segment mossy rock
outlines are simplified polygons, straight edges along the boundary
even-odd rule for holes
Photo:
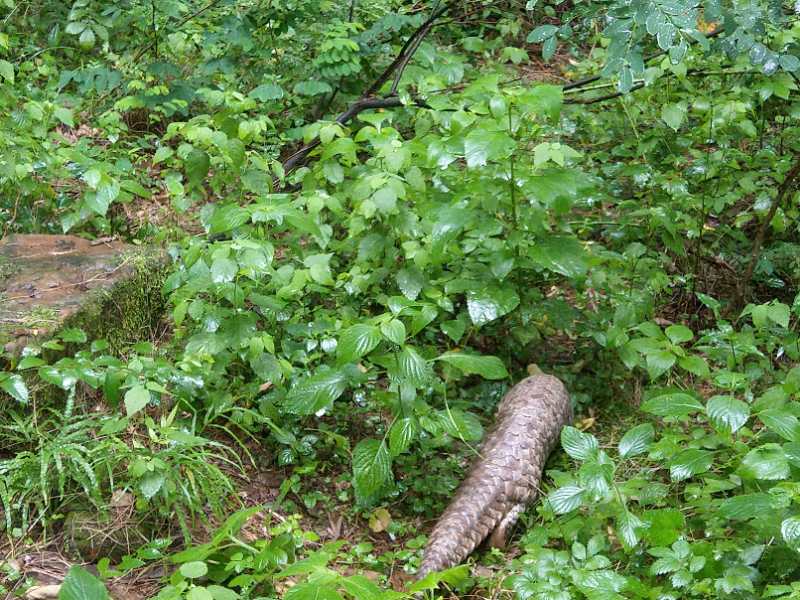
[[[154,339],[165,307],[161,286],[166,274],[166,260],[163,252],[113,241],[99,243],[72,236],[40,235],[13,235],[0,241],[0,343],[9,352],[19,351],[28,343],[37,343],[65,327],[82,328],[91,339],[107,339],[113,351],[117,351],[134,342]]]

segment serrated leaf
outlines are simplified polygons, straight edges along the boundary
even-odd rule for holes
[[[335,283],[331,271],[330,264],[333,254],[318,254],[309,256],[304,259],[304,265],[309,268],[309,273],[314,281],[322,285],[330,286]]]
[[[23,404],[27,404],[29,397],[28,389],[23,379],[20,375],[14,374],[10,375],[0,372],[0,388],[7,393],[14,399]]]
[[[769,443],[749,451],[744,457],[737,471],[743,478],[763,480],[782,480],[788,478],[790,473],[788,459],[782,447],[777,444]]]
[[[54,109],[53,114],[61,123],[70,127],[74,127],[74,118],[73,113],[69,108],[59,106]]]
[[[547,498],[553,509],[556,514],[565,514],[580,507],[583,503],[584,489],[578,486],[571,485],[558,488],[549,494]]]
[[[678,344],[690,341],[694,336],[693,332],[688,327],[681,325],[672,325],[666,328],[665,333],[669,340],[674,344]]]
[[[214,234],[223,233],[232,230],[245,224],[250,219],[250,212],[245,208],[235,205],[227,204],[229,205],[218,206],[215,210],[209,221],[209,233]]]
[[[713,396],[707,403],[706,408],[706,412],[711,420],[717,428],[735,433],[739,429],[746,423],[750,415],[750,407],[742,401],[729,396]]]
[[[670,476],[673,481],[680,481],[688,479],[696,475],[707,471],[711,466],[713,462],[713,454],[709,451],[698,449],[687,449],[678,453],[670,462]]]
[[[184,167],[188,183],[193,186],[198,186],[202,184],[208,174],[210,166],[210,159],[207,153],[196,148],[191,150],[184,160]]]
[[[337,357],[342,362],[353,362],[370,353],[380,342],[382,338],[379,329],[375,326],[364,324],[358,324],[350,327],[343,332],[339,339],[337,347]]]
[[[656,351],[645,353],[646,364],[648,373],[651,379],[655,380],[670,369],[676,363],[676,356],[668,350],[656,350]]]
[[[672,129],[677,132],[683,122],[686,115],[686,108],[678,104],[671,103],[663,106],[661,112],[661,119]]]
[[[770,494],[764,493],[755,493],[734,496],[723,501],[719,508],[718,513],[722,518],[736,520],[745,520],[770,513],[774,508],[774,499]]]
[[[475,355],[458,352],[448,352],[439,356],[436,360],[445,362],[456,367],[467,375],[476,374],[486,379],[503,379],[509,376],[507,371],[503,363],[499,358],[492,356]]]
[[[162,472],[151,472],[146,475],[139,481],[138,485],[143,497],[148,500],[155,496],[161,489],[166,480],[166,475]]]
[[[544,268],[553,271],[570,278],[582,277],[586,273],[588,266],[588,260],[586,252],[577,238],[565,236],[549,236],[537,241],[531,248],[529,253],[530,257],[535,263]]]
[[[415,420],[410,417],[396,419],[389,432],[389,446],[392,456],[395,457],[405,452],[418,435],[418,428]]]
[[[646,412],[663,417],[684,417],[697,412],[705,410],[703,406],[699,401],[689,394],[681,392],[667,392],[650,398],[641,404],[641,409]]]
[[[211,278],[214,283],[228,283],[234,280],[238,272],[238,264],[229,258],[223,258],[221,257],[214,260],[210,269]]]
[[[412,301],[416,300],[423,288],[425,280],[421,271],[415,267],[410,267],[399,270],[396,277],[398,287],[405,297]]]
[[[800,420],[793,414],[784,408],[774,408],[761,411],[758,413],[758,417],[767,428],[773,431],[788,441],[795,442],[800,440]]]
[[[457,343],[461,340],[466,330],[466,323],[462,320],[457,319],[444,322],[440,324],[440,330],[452,340]]]
[[[576,428],[571,426],[565,426],[561,432],[561,445],[568,455],[578,460],[586,460],[595,456],[599,447],[598,441],[593,435],[582,432]]]
[[[488,287],[479,291],[474,290],[467,292],[467,306],[469,315],[474,325],[481,326],[509,313],[519,305],[520,298],[515,291],[509,288]]]
[[[335,400],[343,393],[347,386],[347,380],[343,372],[336,370],[325,370],[304,378],[290,389],[286,397],[285,406],[289,412],[301,415],[308,415],[317,413],[330,407]]]
[[[371,496],[377,492],[392,479],[391,460],[389,450],[384,442],[374,439],[366,439],[359,442],[354,449],[352,461],[354,480],[357,492],[361,496]]]
[[[785,542],[792,548],[797,551],[800,551],[800,516],[793,516],[783,520],[781,524],[781,534]]]
[[[694,355],[678,358],[678,363],[681,368],[700,377],[706,378],[711,374],[707,363],[702,357]]]
[[[443,410],[438,412],[439,422],[444,430],[453,437],[466,441],[475,441],[480,440],[483,434],[483,429],[477,417],[473,414],[455,409]]]
[[[790,309],[788,305],[779,302],[775,302],[767,306],[766,312],[769,319],[782,327],[786,328],[789,326],[790,314]]]
[[[483,128],[476,128],[465,137],[464,145],[465,157],[468,168],[484,166],[490,161],[503,161],[508,159],[516,147],[516,142],[505,131],[490,130]]]
[[[150,392],[142,385],[136,385],[127,391],[124,397],[124,403],[127,416],[129,417],[139,412],[147,406],[151,399]]]
[[[618,448],[619,453],[622,458],[629,458],[646,452],[653,441],[655,434],[654,427],[649,423],[644,423],[630,429],[622,438],[619,443]]]
[[[405,381],[416,387],[422,387],[429,383],[432,377],[432,370],[428,361],[421,356],[413,346],[405,346],[398,356],[398,367],[400,377]]]
[[[381,334],[389,341],[398,345],[402,345],[406,339],[406,329],[402,321],[398,319],[393,319],[389,321],[381,324],[380,329]]]

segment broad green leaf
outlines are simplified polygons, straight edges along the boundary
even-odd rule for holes
[[[190,588],[186,594],[186,600],[217,600],[208,588],[201,586],[195,586]]]
[[[554,36],[558,30],[557,26],[549,24],[541,25],[532,30],[528,35],[526,39],[527,43],[540,43]]]
[[[504,130],[496,131],[483,128],[476,128],[466,136],[464,144],[467,167],[472,168],[486,165],[488,161],[505,161],[510,157],[516,147],[516,142]]]
[[[156,151],[154,155],[152,160],[153,164],[157,164],[161,162],[174,155],[174,151],[171,147],[167,146],[159,146]]]
[[[622,510],[616,518],[617,530],[620,538],[623,542],[626,548],[632,548],[638,544],[639,540],[639,530],[646,528],[646,523],[628,510]]]
[[[788,305],[778,302],[767,305],[767,317],[772,321],[782,327],[786,328],[789,326],[790,314],[790,309]]]
[[[470,413],[455,409],[443,410],[438,412],[439,422],[445,431],[453,437],[467,441],[475,441],[480,440],[483,434],[483,429],[479,421],[476,416]]]
[[[666,392],[652,397],[642,403],[641,408],[643,411],[662,417],[684,417],[697,412],[703,411],[704,407],[697,399],[687,393],[679,392]]]
[[[266,83],[258,86],[248,93],[248,97],[265,102],[275,100],[279,100],[283,98],[285,94],[284,90],[280,86],[273,83]]]
[[[243,225],[250,219],[250,211],[237,205],[227,204],[216,208],[209,222],[209,233],[214,234],[222,233],[230,231]]]
[[[595,456],[597,453],[599,446],[597,439],[591,434],[584,433],[571,426],[565,426],[561,432],[561,445],[568,455],[578,460],[586,460]]]
[[[653,441],[655,434],[654,427],[649,423],[643,423],[629,430],[622,438],[619,443],[618,448],[619,453],[622,458],[628,458],[646,452]]]
[[[494,356],[486,356],[469,354],[458,352],[448,352],[439,356],[436,360],[443,361],[456,367],[467,375],[476,374],[486,379],[503,379],[509,376],[507,371],[502,361],[498,358]]]
[[[743,478],[763,480],[780,480],[788,478],[790,472],[787,457],[782,447],[778,444],[768,443],[749,451],[744,457],[737,471]]]
[[[14,71],[13,65],[9,62],[5,60],[0,59],[0,76],[8,82],[8,83],[13,84],[15,80]]]
[[[767,428],[773,431],[785,439],[792,442],[800,441],[800,420],[785,408],[773,408],[759,412],[758,417]]]
[[[478,291],[474,290],[467,292],[467,306],[469,315],[473,323],[478,326],[484,325],[509,313],[519,305],[520,299],[516,292],[510,288],[488,287]]]
[[[392,480],[391,459],[389,450],[384,442],[374,439],[366,439],[359,442],[354,448],[352,462],[354,479],[357,491],[362,496],[371,496]]]
[[[330,266],[330,261],[334,254],[318,254],[309,256],[304,259],[304,264],[309,270],[312,279],[317,283],[327,286],[332,286],[334,282]]]
[[[214,283],[229,283],[234,280],[238,272],[238,264],[229,258],[218,258],[213,261],[210,270],[211,278]]]
[[[530,250],[530,257],[536,264],[548,270],[553,271],[570,278],[578,278],[584,276],[588,267],[588,261],[586,252],[577,238],[564,236],[549,236],[537,240]]]
[[[400,345],[404,344],[406,337],[406,329],[402,321],[398,319],[393,319],[389,321],[381,324],[380,329],[381,334],[389,341],[395,344]]]
[[[342,362],[353,362],[370,353],[380,342],[382,338],[378,327],[364,324],[358,324],[350,327],[343,332],[339,339],[337,347],[337,353],[338,359]]]
[[[329,408],[336,399],[343,393],[347,386],[347,380],[343,372],[336,370],[324,370],[316,373],[303,379],[290,389],[286,397],[285,406],[289,412],[301,415],[310,415]]]
[[[547,498],[553,509],[556,514],[565,514],[582,506],[585,490],[578,486],[571,485],[558,488],[549,494]]]
[[[693,332],[688,327],[681,325],[672,325],[666,328],[665,333],[669,340],[674,344],[678,344],[690,341],[694,336]]]
[[[418,428],[415,419],[409,417],[405,417],[396,420],[391,427],[389,434],[389,448],[393,457],[395,457],[405,452],[418,435]]]
[[[207,153],[201,150],[196,149],[192,149],[184,160],[184,166],[188,183],[193,186],[200,186],[208,175],[210,164],[210,159]]]
[[[676,363],[676,356],[668,350],[658,350],[646,353],[645,356],[648,373],[651,379],[656,379],[669,370]]]
[[[29,397],[28,389],[22,377],[16,374],[8,374],[0,372],[0,388],[20,403],[27,404]]]
[[[74,127],[74,116],[72,111],[68,108],[59,106],[54,109],[53,114],[61,123],[70,127]]]
[[[694,355],[678,358],[678,363],[681,368],[700,377],[706,378],[711,374],[707,363],[702,357]]]
[[[199,578],[205,576],[208,572],[207,564],[203,561],[193,561],[182,564],[179,569],[180,573],[185,577],[191,579]]]
[[[620,574],[610,569],[602,569],[600,570],[577,570],[574,580],[574,584],[583,595],[589,600],[620,600],[625,597],[621,595],[627,583],[627,578]]]
[[[94,31],[90,27],[86,27],[80,35],[79,38],[79,44],[83,50],[87,50],[91,49],[95,45],[96,37]]]
[[[143,497],[148,500],[155,496],[161,489],[166,480],[166,475],[162,472],[151,472],[146,475],[139,481],[138,485]]]
[[[446,321],[440,324],[440,328],[444,334],[448,336],[452,340],[457,343],[461,340],[466,330],[466,324],[463,320],[458,319],[454,320]]]
[[[750,415],[750,408],[746,403],[731,396],[713,396],[707,403],[706,408],[706,412],[711,420],[717,428],[734,433],[746,423]]]
[[[661,112],[661,119],[671,128],[675,131],[679,129],[686,115],[687,111],[685,105],[671,103],[663,105]]]
[[[234,591],[228,588],[217,585],[210,585],[206,588],[211,594],[213,600],[240,600],[240,595]]]
[[[283,596],[283,600],[345,600],[332,584],[327,584],[314,581],[308,581],[295,584],[287,590]]]
[[[58,593],[58,600],[109,600],[109,595],[103,583],[93,575],[82,567],[77,565],[70,567]]]
[[[150,401],[150,392],[142,385],[136,385],[128,390],[124,397],[124,404],[126,409],[126,413],[128,417],[132,416],[146,407]]]
[[[744,520],[768,514],[774,510],[775,504],[775,499],[770,494],[764,493],[754,493],[734,496],[723,501],[719,507],[718,514],[723,518],[735,520]]]
[[[422,290],[425,283],[425,279],[422,273],[418,268],[412,266],[399,270],[396,276],[397,283],[400,290],[405,297],[412,301],[416,300]]]
[[[800,551],[800,516],[793,516],[783,520],[781,524],[781,534],[785,542],[796,551]]]
[[[711,466],[713,462],[713,454],[709,451],[698,449],[687,449],[678,453],[670,462],[670,476],[673,481],[680,481],[688,479],[696,475],[707,471]]]
[[[416,387],[422,387],[430,382],[432,375],[432,370],[430,365],[426,359],[421,356],[413,346],[405,346],[398,356],[398,367],[400,377],[405,381]]]
[[[332,90],[331,86],[327,83],[322,81],[300,81],[293,88],[293,92],[298,95],[305,96],[313,96],[330,93]]]

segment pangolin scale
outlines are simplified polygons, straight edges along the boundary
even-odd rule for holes
[[[430,535],[417,576],[421,578],[430,572],[445,569],[460,563],[485,539],[491,534],[491,545],[502,546],[505,542],[506,534],[528,504],[535,499],[547,458],[557,442],[562,428],[572,421],[572,409],[568,393],[561,381],[555,377],[547,375],[535,375],[522,380],[505,395],[498,407],[495,424],[482,445],[480,455]]]

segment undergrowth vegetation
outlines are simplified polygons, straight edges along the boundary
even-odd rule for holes
[[[0,233],[71,233],[95,239],[111,236],[168,249],[170,262],[161,286],[168,334],[110,344],[72,326],[0,358],[0,524],[3,536],[2,593],[23,596],[36,581],[19,556],[55,550],[71,557],[60,598],[94,600],[121,589],[166,600],[402,598],[418,593],[549,599],[800,598],[800,289],[797,180],[800,173],[800,29],[794,4],[716,2],[444,2],[279,0],[0,2]],[[411,583],[428,530],[454,493],[508,385],[540,369],[565,381],[578,417],[563,433],[539,502],[524,514],[510,549],[479,552],[473,569],[463,566]]]

